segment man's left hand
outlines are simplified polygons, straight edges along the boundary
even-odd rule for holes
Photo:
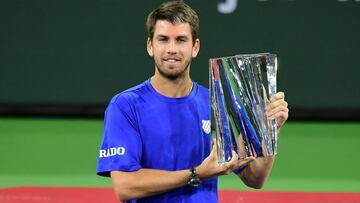
[[[288,104],[285,100],[285,96],[283,92],[278,92],[270,98],[270,102],[267,106],[266,109],[266,113],[268,117],[269,120],[276,119],[278,128],[280,128],[285,122],[288,118],[288,114],[289,110],[288,108]]]

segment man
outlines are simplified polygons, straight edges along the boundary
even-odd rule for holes
[[[104,132],[99,159],[97,173],[103,176],[111,176],[115,193],[119,200],[127,202],[217,202],[217,176],[230,173],[236,171],[243,182],[251,187],[261,188],[270,173],[275,157],[251,158],[240,160],[235,152],[230,162],[222,165],[218,164],[215,145],[211,148],[210,134],[205,132],[202,128],[201,120],[210,120],[209,90],[192,81],[189,74],[190,70],[191,59],[196,57],[200,48],[200,42],[198,38],[199,19],[196,13],[187,5],[181,1],[170,1],[162,4],[155,10],[149,14],[146,25],[148,30],[147,49],[149,55],[155,59],[155,73],[150,79],[137,86],[127,90],[115,96],[111,101],[105,113]],[[284,100],[284,93],[279,93],[273,96],[267,112],[269,119],[276,119],[280,128],[286,120],[288,116],[287,104]]]

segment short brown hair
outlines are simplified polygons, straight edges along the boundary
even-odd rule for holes
[[[172,24],[183,23],[189,23],[191,28],[193,44],[198,37],[199,31],[199,19],[197,13],[188,5],[183,1],[177,0],[175,1],[171,1],[163,3],[156,9],[149,14],[147,18],[146,24],[148,36],[151,40],[153,39],[155,23],[159,20],[165,20],[171,22]]]

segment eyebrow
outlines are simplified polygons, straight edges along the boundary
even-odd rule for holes
[[[160,35],[162,34],[158,35],[157,34],[156,38],[170,38],[168,36],[164,35]]]
[[[180,35],[175,38],[177,39],[189,39],[189,37],[185,35]],[[168,39],[169,37],[170,36],[160,34],[155,37],[157,38],[164,38]]]
[[[188,40],[190,38],[187,36],[182,35],[175,38],[178,39],[183,39]]]

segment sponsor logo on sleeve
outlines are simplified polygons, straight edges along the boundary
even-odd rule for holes
[[[206,134],[209,134],[211,130],[210,120],[202,120],[202,128]]]
[[[105,158],[113,156],[117,156],[118,155],[120,156],[125,154],[125,148],[123,147],[116,147],[112,148],[106,149],[101,149],[99,152],[99,157],[101,158]]]

